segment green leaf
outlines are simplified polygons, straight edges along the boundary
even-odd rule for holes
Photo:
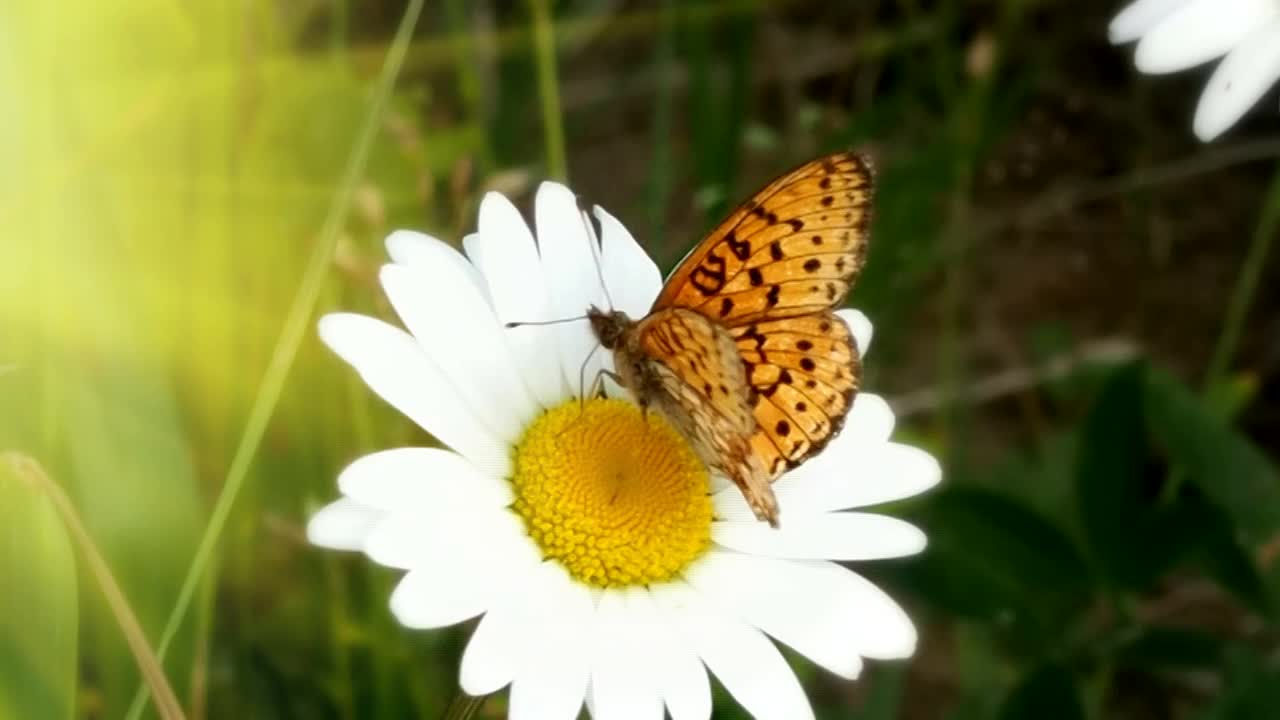
[[[0,718],[70,718],[74,715],[77,687],[78,602],[75,557],[65,529],[49,499],[16,473],[9,460],[15,456],[0,455],[0,574],[5,588],[0,594]]]
[[[1015,687],[1006,699],[999,714],[1001,720],[1084,720],[1085,714],[1074,679],[1068,671],[1056,665],[1047,665],[1034,670]]]
[[[1280,473],[1250,441],[1225,423],[1193,394],[1168,374],[1151,371],[1146,387],[1146,411],[1152,429],[1173,462],[1204,495],[1227,512],[1243,539],[1250,544],[1258,544],[1272,538],[1280,524]]]
[[[930,533],[929,548],[922,556],[894,567],[901,574],[887,579],[903,583],[908,591],[961,616],[1022,626],[1028,623],[1045,638],[1061,635],[1061,624],[1070,620],[1089,601],[1090,581],[1087,567],[1070,539],[1050,521],[1020,503],[993,492],[976,488],[952,487],[933,495],[922,507],[916,520]]]
[[[1143,491],[1143,478],[1147,456],[1147,442],[1143,411],[1143,365],[1133,364],[1115,371],[1105,383],[1084,424],[1076,464],[1077,510],[1094,565],[1113,586],[1140,587],[1151,581],[1159,569],[1152,561],[1150,535],[1153,529],[1152,504]]]
[[[1188,498],[1180,501],[1183,532],[1195,535],[1195,557],[1207,572],[1238,599],[1260,613],[1267,615],[1273,612],[1271,593],[1258,567],[1251,551],[1242,544],[1229,516],[1220,508],[1199,498]]]

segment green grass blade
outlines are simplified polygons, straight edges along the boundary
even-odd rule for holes
[[[544,139],[546,147],[547,171],[550,177],[563,182],[568,179],[563,126],[556,65],[556,48],[554,38],[552,13],[547,0],[529,0],[530,12],[532,18],[534,38],[534,51],[538,76],[538,86],[543,119]]]

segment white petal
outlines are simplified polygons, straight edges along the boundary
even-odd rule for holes
[[[477,416],[501,438],[513,442],[539,409],[520,379],[515,359],[511,355],[491,307],[475,286],[460,273],[444,264],[423,268],[413,268],[397,265],[384,266],[380,275],[383,287],[401,319],[433,360],[451,381]]]
[[[501,578],[502,592],[482,619],[464,651],[460,671],[460,687],[467,694],[477,696],[490,694],[509,684],[521,668],[529,651],[536,648],[542,639],[535,603],[545,603],[546,583],[540,580],[544,575],[544,563],[536,552],[525,561],[516,563]]]
[[[412,570],[402,578],[391,595],[390,606],[393,614],[402,625],[416,629],[429,629],[453,625],[481,614],[488,608],[492,597],[484,585],[473,581],[468,575],[479,575],[475,566],[468,563],[461,572],[439,573],[437,567],[427,570]],[[441,552],[441,557],[451,560],[457,557]],[[451,562],[455,567],[461,563]]]
[[[707,666],[720,680],[726,689],[757,720],[801,720],[814,717],[812,709],[795,675],[775,646],[761,633],[730,614],[711,606],[689,587],[680,583],[653,587],[653,596],[668,618],[691,643]]]
[[[832,443],[839,442],[843,437],[860,443],[882,442],[888,440],[892,433],[896,419],[892,410],[880,395],[863,392],[856,396],[847,416],[842,432]]]
[[[1280,77],[1280,20],[1275,20],[1268,26],[1257,31],[1224,59],[1214,71],[1200,99],[1194,121],[1194,131],[1201,140],[1210,141],[1237,122],[1244,113],[1258,101]]]
[[[1191,0],[1138,0],[1126,6],[1111,22],[1109,28],[1109,39],[1114,44],[1127,43],[1136,40],[1147,33],[1159,23]]]
[[[318,323],[319,336],[333,351],[354,367],[373,391],[441,442],[466,456],[484,473],[504,478],[510,470],[508,445],[482,424],[466,406],[454,387],[413,338],[403,331],[376,319],[352,314],[341,313],[323,316]]]
[[[844,320],[849,327],[855,340],[855,345],[861,358],[865,358],[869,350],[873,335],[873,326],[870,320],[860,311],[852,309],[842,309],[836,311],[837,316]]]
[[[921,449],[899,443],[845,444],[836,441],[822,455],[782,477],[774,486],[782,512],[806,514],[869,506],[914,496],[936,485],[941,480],[941,469],[936,459]]]
[[[834,583],[842,586],[842,595],[847,596],[851,613],[857,614],[860,631],[855,643],[858,652],[865,658],[887,660],[908,658],[914,654],[918,639],[917,631],[904,610],[882,590],[855,572],[833,563],[811,563],[821,567],[834,578],[839,578]]]
[[[602,236],[601,269],[613,308],[624,312],[634,318],[646,316],[662,286],[662,278],[658,267],[620,221],[597,205],[593,211],[601,224]]]
[[[590,667],[591,640],[589,635],[594,613],[591,596],[586,587],[573,581],[558,562],[543,562],[534,575],[525,599],[533,632],[526,638],[531,644],[522,648],[521,659],[512,682],[508,718],[512,720],[572,720],[577,717],[587,689]]]
[[[504,197],[496,193],[488,193],[481,202],[479,216],[479,233],[464,240],[467,255],[483,274],[498,319],[502,322],[542,322],[559,319],[552,312],[547,287],[534,238],[517,209]],[[554,406],[568,396],[569,389],[563,378],[555,326],[524,325],[503,330],[509,346],[518,360],[527,386],[544,407]]]
[[[631,612],[624,590],[605,590],[599,598],[593,632],[594,647],[590,687],[592,717],[613,720],[662,720],[663,704],[656,685],[656,675],[652,670],[641,637],[653,631],[639,614]]]
[[[546,182],[539,187],[535,200],[535,217],[541,260],[551,302],[552,314],[558,318],[568,318],[583,315],[589,306],[606,307],[594,250],[592,249],[588,227],[578,210],[574,195],[563,185]],[[556,326],[564,377],[572,392],[583,392],[583,375],[588,385],[595,378],[601,366],[598,345],[588,322],[564,322]]]
[[[360,504],[348,498],[342,498],[322,508],[310,518],[306,530],[308,541],[316,545],[338,550],[360,550],[365,540],[382,514],[378,510]]]
[[[1135,64],[1140,71],[1153,74],[1173,72],[1196,66],[1228,53],[1250,34],[1280,15],[1280,6],[1273,0],[1194,0],[1177,10],[1143,37],[1136,49]]]
[[[419,269],[430,268],[437,271],[442,265],[457,271],[469,279],[474,286],[484,291],[484,282],[476,268],[446,242],[424,233],[406,230],[398,230],[393,232],[386,238],[385,243],[388,253],[394,262]]]
[[[906,556],[921,552],[926,546],[925,534],[915,527],[898,519],[876,514],[841,512],[805,516],[790,511],[777,529],[758,522],[718,522],[713,525],[712,538],[719,545],[746,553],[782,558],[839,560],[843,561],[870,560]]]
[[[879,589],[848,569],[827,561],[794,561],[759,557],[724,551],[711,551],[687,573],[689,582],[725,612],[740,612],[742,617],[824,668],[846,678],[856,677],[862,666],[858,656],[884,659],[907,657],[915,650],[916,630],[902,609]]]
[[[637,635],[640,656],[647,661],[646,675],[653,678],[665,702],[667,709],[673,720],[709,720],[712,710],[712,700],[709,680],[705,668],[692,647],[658,611],[648,588],[634,588],[627,594],[628,608],[641,632]]]
[[[506,507],[514,500],[510,482],[483,473],[459,454],[439,448],[399,448],[372,453],[356,460],[339,474],[338,484],[343,493],[371,507],[389,511],[425,508],[439,504],[446,498],[451,502],[468,502],[499,507]]]
[[[464,693],[474,696],[483,696],[493,693],[510,684],[518,661],[518,649],[521,645],[521,635],[530,631],[518,622],[518,614],[511,606],[501,605],[492,609],[483,616],[469,640],[461,662],[459,684]]]
[[[453,555],[471,564],[471,573],[478,567],[485,567],[485,573],[475,573],[478,577],[493,578],[513,563],[524,559],[526,554],[535,552],[532,541],[524,531],[522,521],[507,509],[485,508],[469,503],[460,503],[450,498],[442,498],[441,502],[429,508],[413,508],[408,511],[387,513],[376,525],[365,541],[363,549],[370,558],[379,564],[405,569],[418,569],[449,565],[453,560],[444,556]]]
[[[844,678],[853,679],[861,672],[862,664],[856,644],[858,634],[865,631],[863,620],[855,614],[848,593],[839,594],[840,585],[827,567],[744,555],[732,552],[712,551],[707,554],[686,573],[689,583],[724,612],[739,613],[743,619],[791,647],[815,663]]]

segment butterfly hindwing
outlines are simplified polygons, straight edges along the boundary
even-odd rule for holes
[[[824,311],[810,316],[762,322],[731,330],[743,362],[748,383],[752,389],[753,410],[758,426],[752,445],[773,479],[822,449],[840,430],[859,386],[861,377],[860,357],[848,325],[832,311]]]
[[[622,360],[642,363],[639,380],[623,376],[629,388],[643,388],[638,394],[642,404],[652,404],[690,440],[699,458],[737,484],[751,506],[761,517],[776,520],[777,506],[762,459],[752,452],[752,439],[758,428],[739,346],[725,329],[704,316],[687,309],[676,308],[654,312],[637,324]]]
[[[745,374],[735,342],[730,335],[703,316],[685,309],[672,309],[654,313],[638,323],[635,335],[637,349],[641,355],[661,366],[665,393],[682,406],[693,418],[695,424],[712,425],[717,433],[748,436],[755,428],[749,401]]]

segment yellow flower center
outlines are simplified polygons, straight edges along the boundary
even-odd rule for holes
[[[529,426],[516,447],[513,482],[516,496],[514,506],[545,556],[560,561],[577,580],[599,587],[639,585],[670,580],[709,547],[713,507],[708,491],[708,473],[687,442],[670,424],[652,411],[645,415],[631,403],[615,399],[572,400],[545,413]]]

